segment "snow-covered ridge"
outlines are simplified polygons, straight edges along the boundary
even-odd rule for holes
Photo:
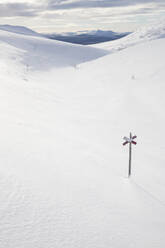
[[[129,34],[130,33],[117,33],[112,31],[98,30],[93,30],[91,31],[86,30],[78,32],[60,33],[45,34],[44,36],[51,39],[57,40],[64,41],[75,44],[89,45],[96,44],[103,42],[115,40],[119,39]]]
[[[22,53],[22,62],[27,66],[32,69],[36,69],[40,70],[44,69],[50,69],[53,67],[58,67],[75,66],[78,64],[86,62],[92,60],[94,60],[107,54],[108,54],[108,51],[101,49],[70,44],[63,42],[46,39],[41,37],[37,37],[20,34],[17,34],[12,32],[0,30],[0,41],[20,50]]]
[[[0,25],[0,30],[2,30],[14,33],[26,35],[41,37],[41,36],[43,36],[38,33],[24,26],[20,26],[8,25]]]
[[[106,42],[101,44],[93,45],[93,47],[99,47],[97,48],[107,49],[111,51],[112,52],[124,49],[128,47],[132,46],[145,42],[158,39],[165,38],[165,20],[162,21],[158,23],[147,25],[139,29],[133,33],[119,40],[110,42]]]

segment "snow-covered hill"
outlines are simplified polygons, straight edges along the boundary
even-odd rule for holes
[[[138,45],[110,55],[72,67],[73,63],[83,62],[78,56],[83,52],[87,62],[90,51],[95,55],[103,50],[82,50],[81,46],[68,46],[64,43],[47,43],[39,38],[29,38],[0,31],[0,168],[0,196],[1,200],[0,209],[1,228],[0,235],[0,248],[50,248],[54,247],[63,248],[121,248],[125,247],[130,248],[165,248],[165,196],[164,192],[165,158],[164,132],[165,118],[164,108],[165,104],[164,93],[165,66],[164,62],[165,50],[165,38]],[[128,159],[128,147],[122,147],[122,138],[131,131],[138,136],[138,145],[133,147],[132,178],[127,179]],[[39,56],[43,60],[41,49],[45,56],[48,51],[48,57],[46,61],[52,65],[47,67],[46,63],[40,63]],[[28,70],[25,61],[24,52],[30,68],[34,68],[38,60],[38,70]],[[56,62],[50,61],[51,51],[53,55],[57,56]],[[57,69],[58,60],[61,67]],[[64,56],[68,57],[66,63]],[[62,52],[62,47],[67,50]]]
[[[40,70],[51,69],[52,67],[56,67],[75,66],[78,64],[92,60],[108,54],[106,50],[89,47],[86,47],[78,45],[74,45],[58,41],[55,41],[43,38],[38,37],[34,37],[28,36],[28,34],[24,35],[0,30],[0,41],[8,44],[13,47],[18,49],[23,63],[27,68],[35,70]]]
[[[20,26],[8,25],[0,25],[0,30],[7,31],[13,33],[21,34],[25,35],[34,36],[40,37],[42,36],[38,33],[24,26]]]
[[[112,52],[113,52],[125,49],[125,48],[149,41],[158,39],[165,38],[165,20],[162,21],[158,23],[154,23],[153,25],[148,25],[143,27],[139,29],[135,32],[125,37],[115,41],[110,42],[106,42],[95,45],[92,45],[92,47],[96,47],[109,50]]]

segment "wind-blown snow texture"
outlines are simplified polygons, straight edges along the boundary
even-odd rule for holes
[[[92,45],[92,47],[95,47],[110,50],[108,51],[113,52],[125,49],[125,48],[136,45],[142,43],[157,39],[165,38],[165,20],[158,23],[156,23],[153,25],[151,25],[145,26],[133,33],[123,38],[116,41],[100,43],[101,44]]]
[[[50,248],[54,247],[63,248],[124,248],[165,248],[165,196],[164,192],[165,158],[164,132],[165,118],[164,108],[165,48],[165,42],[164,38],[131,47],[119,52],[79,65],[82,61],[74,52],[69,60],[62,65],[60,58],[66,56],[67,52],[61,53],[57,51],[60,46],[78,52],[81,56],[81,46],[72,46],[57,42],[46,43],[39,38],[27,38],[13,34],[5,34],[3,30],[0,34],[0,69],[0,193],[1,202],[0,207],[1,230],[0,235],[0,248]],[[122,137],[128,135],[130,131],[138,136],[138,145],[133,148],[133,174],[131,179],[127,179],[128,155],[128,147],[122,147]],[[43,43],[49,59],[51,49],[56,49],[57,53],[53,54],[56,59],[51,61],[52,65],[47,67],[37,52]],[[32,49],[32,44],[38,44],[36,52]],[[99,52],[102,57],[102,50],[95,49],[91,53]],[[89,50],[83,50],[87,61]]]

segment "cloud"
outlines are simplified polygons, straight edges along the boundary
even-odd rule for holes
[[[0,0],[0,10],[1,24],[6,24],[6,16],[9,24],[20,25],[24,25],[33,28],[38,31],[44,32],[59,31],[59,32],[67,30],[73,31],[87,29],[109,29],[131,31],[143,24],[148,22],[152,19],[156,19],[163,17],[165,10],[165,0],[15,0]]]
[[[0,0],[0,17],[24,16],[25,17],[34,17],[42,14],[47,11],[55,11],[66,10],[83,9],[100,8],[104,9],[109,8],[134,6],[138,5],[143,4],[143,6],[150,3],[154,3],[158,6],[160,5],[161,7],[165,6],[164,0],[157,0],[156,3],[152,0],[39,0],[28,0],[30,1],[22,0],[17,0],[17,2],[14,2],[14,0],[4,0],[2,4]],[[7,1],[6,3],[4,2]]]
[[[119,7],[132,6],[142,4],[155,3],[155,1],[151,0],[50,0],[48,3],[48,8],[53,10],[66,9],[85,8],[108,8]],[[164,0],[158,0],[157,3],[158,4],[163,4],[164,2]]]
[[[35,6],[36,5],[30,4],[32,5],[25,3],[19,3],[15,2],[17,3],[0,3],[0,17],[10,17],[19,16],[32,17],[37,16],[40,10],[40,9]]]

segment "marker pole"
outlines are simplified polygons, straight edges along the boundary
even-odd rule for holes
[[[129,163],[128,176],[129,178],[131,175],[131,171],[132,167],[131,169],[132,155],[132,142],[129,143]],[[130,132],[130,142],[132,140],[132,135]]]

